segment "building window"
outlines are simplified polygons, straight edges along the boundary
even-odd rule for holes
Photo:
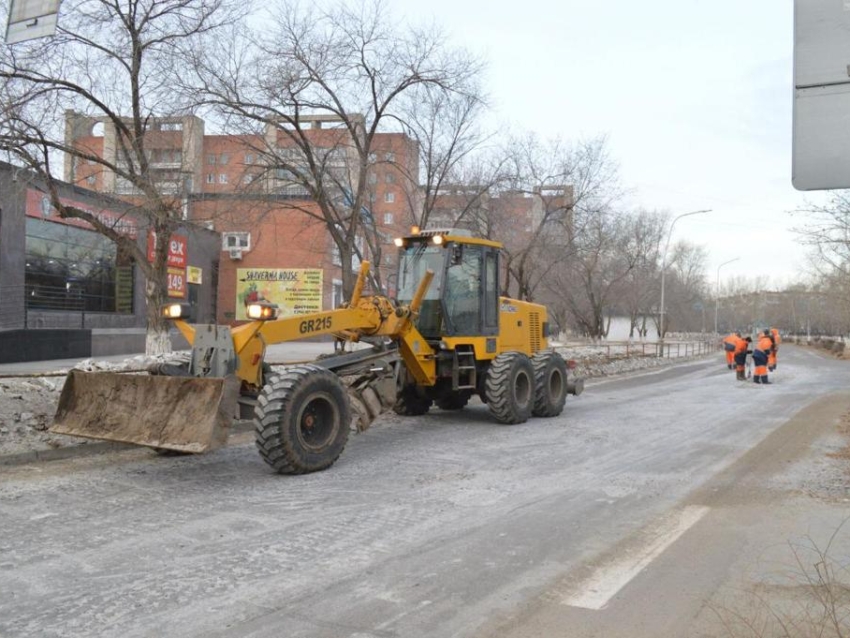
[[[384,213],[384,223],[385,225],[389,225],[393,224],[393,214],[391,213]]]
[[[385,180],[387,184],[391,184],[395,183],[395,174],[393,173],[387,173],[385,176]]]
[[[392,192],[386,192],[385,195],[384,199],[385,203],[394,203],[395,201],[395,194]]]
[[[367,180],[370,185],[374,185],[377,184],[378,179],[377,178],[377,174],[373,173],[369,173],[368,176]]]
[[[251,153],[245,153],[245,157],[244,162],[247,166],[254,163],[254,155]]]
[[[368,154],[368,162],[371,164],[376,162],[377,160],[377,154],[373,152]]]
[[[227,174],[222,173],[218,175],[218,180],[220,184],[226,184],[228,183],[228,179]]]
[[[224,232],[222,235],[222,250],[226,251],[231,249],[250,250],[251,244],[251,236],[249,232]]]
[[[212,173],[208,173],[206,177],[206,183],[210,184],[214,184],[215,182],[215,175]]]
[[[216,163],[216,155],[212,154],[208,154],[207,157],[207,164],[210,165],[215,165]]]
[[[222,153],[219,157],[218,162],[220,165],[224,165],[228,164],[229,160],[229,155],[226,153]]]
[[[93,173],[92,175],[87,176],[86,181],[88,185],[93,186],[96,184],[96,177]]]
[[[395,160],[395,153],[391,152],[387,152],[385,158],[387,162],[394,162]]]
[[[123,313],[133,313],[133,259],[126,250],[119,250],[112,241],[93,231],[59,223],[27,217],[26,221],[25,254],[25,289],[26,307],[31,309]]]

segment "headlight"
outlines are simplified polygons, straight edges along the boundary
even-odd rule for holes
[[[443,242],[443,236],[441,235],[437,235],[433,236],[432,240],[435,245],[441,245]]]
[[[246,314],[250,319],[264,321],[274,319],[277,317],[277,305],[266,303],[255,303],[247,305]]]
[[[188,317],[190,313],[191,307],[186,304],[179,304],[171,303],[173,304],[168,304],[162,307],[161,312],[162,317],[169,319],[179,319]]]
[[[403,239],[399,237],[400,238],[395,238],[394,241],[395,246],[399,247],[400,248],[404,246],[404,241]]]

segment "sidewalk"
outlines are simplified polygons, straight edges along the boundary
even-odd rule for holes
[[[292,342],[272,345],[267,347],[266,354],[266,361],[272,365],[296,363],[314,360],[320,353],[333,353],[333,342]],[[0,364],[0,376],[40,374],[55,372],[72,368],[83,359],[59,359],[51,360]],[[93,357],[96,361],[103,361],[118,363],[145,354],[141,352],[107,356]]]

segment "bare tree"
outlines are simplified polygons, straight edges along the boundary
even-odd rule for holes
[[[797,215],[805,216],[805,225],[794,229],[804,244],[810,247],[810,263],[815,274],[825,276],[839,273],[845,276],[850,274],[850,191],[834,191],[827,203],[810,205],[806,208],[796,211]]]
[[[214,39],[223,27],[238,21],[246,4],[235,5],[228,0],[132,0],[122,3],[99,0],[72,0],[64,3],[56,36],[0,48],[0,148],[13,162],[36,171],[59,217],[83,220],[131,256],[146,278],[147,332],[146,349],[151,354],[170,350],[167,328],[158,311],[167,298],[167,241],[158,241],[153,263],[148,262],[144,243],[120,231],[121,220],[109,222],[95,212],[66,204],[59,196],[62,160],[70,167],[83,163],[92,164],[99,175],[122,181],[132,195],[131,215],[159,238],[169,238],[181,218],[182,203],[178,192],[161,187],[160,176],[151,170],[150,154],[151,124],[156,118],[183,114],[180,96],[173,91],[179,75],[185,71],[186,54],[207,38]],[[114,135],[115,153],[103,153],[73,142],[62,129],[68,110],[100,120]]]
[[[478,121],[486,105],[481,91],[473,78],[462,91],[445,91],[442,87],[430,85],[419,86],[405,94],[399,118],[402,129],[407,136],[416,142],[419,153],[418,176],[410,173],[409,181],[418,185],[407,197],[413,223],[422,228],[428,227],[433,214],[444,206],[447,194],[456,203],[464,202],[455,213],[454,224],[466,217],[469,210],[479,205],[481,200],[499,178],[500,170],[487,170],[489,157],[482,157],[480,152],[490,137],[482,132]]]
[[[556,139],[540,142],[533,134],[508,141],[507,152],[511,166],[509,191],[502,195],[518,195],[528,200],[527,210],[519,214],[515,204],[509,204],[501,211],[493,211],[504,242],[507,270],[503,294],[513,294],[518,298],[532,300],[540,284],[555,265],[563,261],[574,249],[574,240],[586,231],[584,225],[610,206],[621,195],[615,163],[608,157],[605,139],[601,137],[571,145]],[[599,229],[591,225],[586,229],[594,237]]]
[[[709,296],[706,275],[706,263],[708,255],[706,248],[686,241],[679,241],[673,247],[667,265],[668,271],[667,288],[668,292],[667,303],[668,308],[664,326],[665,332],[672,327],[679,330],[696,331],[698,327],[704,331],[706,300]]]
[[[444,34],[438,28],[419,28],[393,20],[381,3],[303,7],[293,2],[283,2],[269,18],[269,34],[233,33],[229,44],[216,51],[208,50],[196,59],[195,89],[200,100],[220,110],[230,123],[263,136],[263,161],[270,171],[272,190],[294,184],[303,191],[305,204],[289,203],[290,209],[322,219],[339,253],[344,293],[348,297],[354,285],[353,258],[364,253],[364,237],[373,230],[374,220],[370,219],[368,175],[376,160],[373,155],[377,133],[399,129],[401,97],[419,87],[430,86],[435,91],[462,92],[480,65],[465,51],[447,46]]]
[[[639,210],[630,215],[623,229],[628,233],[629,241],[624,245],[630,260],[635,265],[621,281],[616,295],[619,300],[619,311],[630,318],[630,338],[635,336],[636,331],[640,337],[645,337],[648,331],[647,324],[654,317],[654,310],[657,305],[660,286],[660,255],[667,225],[667,214],[652,211]]]
[[[628,229],[630,222],[629,216],[606,210],[599,210],[582,222],[582,232],[573,239],[570,254],[554,266],[547,277],[544,285],[553,300],[550,304],[554,309],[555,316],[590,337],[596,339],[607,336],[608,321],[618,303],[617,295],[626,279],[639,262],[639,256],[635,250],[628,248],[633,239]]]

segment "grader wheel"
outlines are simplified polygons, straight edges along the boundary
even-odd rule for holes
[[[421,395],[415,385],[406,385],[399,389],[397,396],[396,402],[393,409],[397,414],[405,416],[419,416],[427,413],[432,403],[432,399]]]
[[[535,378],[535,399],[532,414],[539,417],[552,417],[561,414],[565,403],[568,389],[568,375],[566,363],[561,355],[555,352],[549,351],[535,354],[532,358]]]
[[[430,408],[433,402],[431,398],[424,395],[416,384],[413,377],[407,370],[405,366],[401,365],[397,368],[396,385],[396,399],[393,409],[394,413],[404,416],[418,416],[426,414]]]
[[[439,398],[435,402],[439,409],[449,411],[454,411],[462,409],[466,406],[470,398],[468,394],[455,393]]]
[[[348,398],[343,384],[334,373],[315,365],[302,365],[287,370],[282,374],[270,378],[258,397],[254,418],[256,445],[263,460],[279,474],[300,474],[322,470],[331,466],[341,454],[347,442],[351,418]]]
[[[528,356],[519,352],[505,352],[495,358],[487,371],[485,382],[485,389],[490,412],[497,421],[506,424],[516,424],[525,422],[531,416],[535,398],[535,385],[534,370]]]

